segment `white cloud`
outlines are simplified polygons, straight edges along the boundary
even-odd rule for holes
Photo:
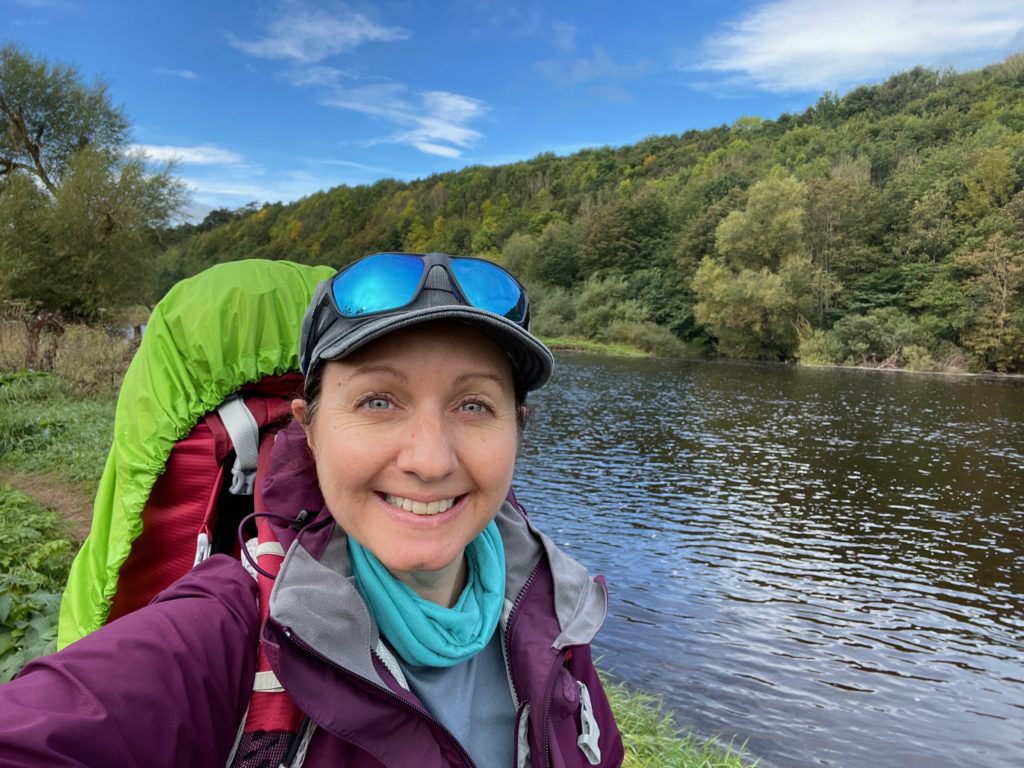
[[[706,41],[706,60],[692,69],[715,71],[751,83],[767,91],[782,92],[833,89],[867,79],[884,77],[900,69],[919,64],[981,63],[972,59],[981,55],[989,60],[997,53],[1002,54],[1024,43],[1024,4],[1019,0],[931,0],[778,0],[760,6],[729,26],[729,30]]]
[[[198,76],[196,73],[190,70],[179,70],[163,68],[158,68],[156,73],[187,80],[197,80]]]
[[[232,33],[226,34],[229,44],[245,53],[262,58],[283,59],[306,63],[313,63],[352,49],[364,43],[407,39],[410,33],[399,27],[389,27],[378,24],[360,13],[356,13],[342,5],[336,7],[332,12],[290,1],[281,7],[279,16],[269,24],[264,37],[253,41],[242,40]]]
[[[325,87],[335,85],[353,76],[348,71],[324,65],[315,65],[297,67],[283,73],[284,78],[291,84],[298,87],[307,86],[318,86]]]
[[[143,152],[150,159],[161,162],[175,161],[187,165],[237,165],[243,163],[243,156],[233,151],[209,145],[204,145],[189,147],[158,145],[134,145],[132,149]]]
[[[267,58],[291,60],[292,66],[280,75],[293,86],[315,88],[321,92],[320,102],[326,106],[366,114],[399,128],[393,135],[364,142],[368,145],[387,143],[405,144],[429,155],[455,158],[481,138],[483,134],[467,125],[487,112],[486,105],[479,100],[441,90],[426,91],[410,97],[406,84],[387,81],[367,82],[367,76],[321,63],[324,59],[366,43],[405,40],[411,35],[400,27],[380,25],[342,5],[337,5],[329,12],[298,2],[284,2],[279,9],[279,15],[268,27],[266,35],[257,41],[244,41],[228,34],[230,44],[250,54]]]
[[[336,89],[323,100],[326,105],[368,114],[400,126],[404,129],[385,138],[373,140],[368,144],[389,143],[405,144],[431,155],[455,158],[462,156],[462,150],[473,146],[483,135],[467,125],[487,113],[487,104],[474,98],[443,91],[430,91],[419,94],[417,98],[410,99],[406,94],[406,85],[396,83],[385,83],[354,88]]]
[[[412,144],[418,150],[426,154],[450,158],[458,158],[461,154],[457,149],[442,145],[426,142],[413,141]]]

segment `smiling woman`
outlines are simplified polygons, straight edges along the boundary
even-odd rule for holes
[[[307,423],[305,399],[293,404],[296,417],[304,423],[326,503],[347,534],[373,553],[385,567],[424,598],[450,607],[465,586],[467,568],[461,553],[488,526],[505,497],[511,483],[518,440],[512,369],[508,358],[489,337],[462,323],[437,321],[396,331],[343,360],[326,362],[319,408]]]
[[[261,620],[253,598],[257,587],[237,559],[215,554],[162,594],[155,602],[26,667],[18,679],[0,689],[0,709],[9,715],[0,726],[0,764],[256,765],[463,766],[619,766],[625,756],[618,729],[591,658],[590,643],[606,618],[605,587],[534,528],[510,490],[528,396],[551,376],[552,355],[529,331],[529,298],[514,276],[486,261],[442,255],[392,254],[369,256],[320,284],[304,317],[298,347],[305,380],[303,396],[292,401],[293,423],[276,436],[261,492],[267,513],[299,529],[283,558]],[[250,730],[247,710],[261,706],[266,691],[283,691],[305,719],[296,732]]]

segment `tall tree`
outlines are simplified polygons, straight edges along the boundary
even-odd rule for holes
[[[74,68],[34,59],[10,44],[0,49],[0,108],[4,122],[0,145],[0,296],[77,318],[94,319],[104,310],[149,300],[154,276],[159,233],[182,208],[186,199],[183,183],[172,176],[170,165],[151,172],[141,156],[126,153],[129,127],[121,109],[112,105],[103,84],[82,85]]]
[[[776,269],[785,258],[802,253],[804,185],[792,177],[767,178],[751,187],[745,211],[732,211],[718,226],[716,232],[716,243],[719,253],[732,265],[738,268],[758,269],[764,267]]]
[[[974,274],[967,280],[968,292],[975,309],[974,320],[964,334],[964,344],[981,358],[986,367],[1004,371],[1016,369],[1024,360],[1024,249],[1001,232],[995,232],[981,248],[958,256],[957,265]]]
[[[67,172],[73,156],[86,147],[115,156],[123,152],[128,142],[129,124],[121,108],[112,105],[105,83],[98,80],[90,85],[83,84],[75,68],[60,64],[51,66],[44,61],[34,59],[13,44],[0,47],[0,114],[4,122],[0,136],[0,179],[9,179],[16,171],[33,175],[53,196]]]

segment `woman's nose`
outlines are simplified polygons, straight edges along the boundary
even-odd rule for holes
[[[418,413],[411,419],[403,436],[397,462],[398,468],[405,472],[414,474],[424,481],[431,481],[443,478],[452,472],[458,462],[449,428],[442,414],[426,413]]]

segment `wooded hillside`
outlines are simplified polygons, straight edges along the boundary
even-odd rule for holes
[[[827,93],[805,112],[769,121],[746,117],[729,126],[647,139],[632,146],[588,150],[566,157],[544,154],[525,162],[495,167],[474,167],[409,183],[387,180],[368,186],[334,188],[292,204],[214,212],[201,224],[175,230],[178,240],[161,258],[163,287],[216,262],[252,257],[337,265],[382,249],[483,255],[505,264],[527,281],[535,302],[536,332],[547,335],[573,335],[634,344],[661,354],[700,349],[727,355],[824,363],[878,363],[924,369],[1024,370],[1024,54],[998,64],[963,74],[915,68],[876,86],[858,88],[842,97]]]

